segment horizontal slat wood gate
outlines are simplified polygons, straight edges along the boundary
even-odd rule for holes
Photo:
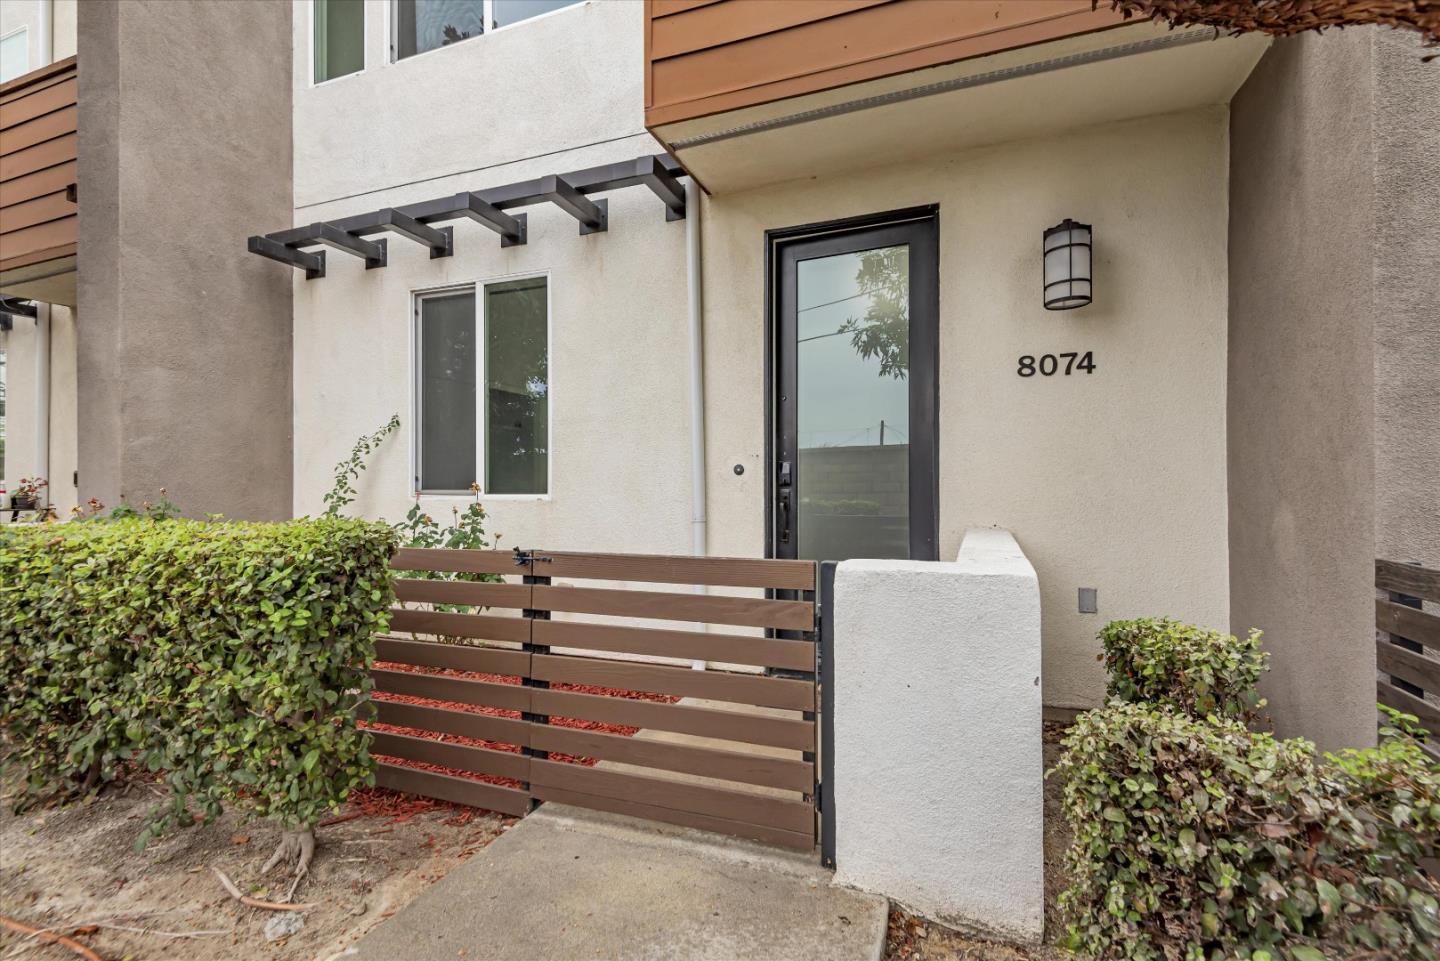
[[[518,815],[547,800],[715,831],[807,850],[815,846],[816,658],[815,565],[805,561],[402,548],[392,560],[398,601],[431,608],[396,607],[391,632],[441,636],[443,642],[385,637],[377,641],[372,754],[378,755],[378,783],[385,787]],[[748,595],[678,592],[661,584],[750,589]],[[729,668],[703,670],[635,658],[701,659]],[[695,624],[788,632],[784,637],[696,629]],[[597,617],[686,622],[678,627],[638,627]],[[640,582],[641,588],[571,585],[571,581]],[[595,723],[642,729],[638,736],[594,730]],[[490,777],[485,781],[419,768],[417,763]],[[441,735],[488,743],[483,745],[439,740]],[[684,697],[722,705],[675,703]],[[794,600],[760,596],[780,591]],[[496,575],[522,579],[502,584]]]
[[[1440,737],[1440,710],[1432,698],[1440,688],[1440,617],[1423,609],[1425,602],[1440,603],[1440,570],[1376,559],[1376,585],[1387,596],[1376,599],[1376,651],[1378,672],[1387,676],[1389,680],[1377,680],[1377,695],[1381,703],[1417,717],[1421,725],[1431,733],[1431,745]]]

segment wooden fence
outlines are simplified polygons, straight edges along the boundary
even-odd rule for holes
[[[391,632],[445,637],[445,642],[388,637],[378,640],[373,721],[379,725],[371,751],[379,758],[379,785],[517,815],[546,800],[706,829],[803,849],[815,846],[816,656],[815,565],[809,562],[635,555],[404,549],[393,558],[398,601],[430,608],[396,607]],[[696,585],[784,592],[788,599],[656,590],[654,585]],[[717,671],[621,658],[613,655],[691,659],[751,668]],[[694,623],[787,632],[788,637],[714,632],[690,628]],[[428,580],[424,572],[509,576],[510,581]],[[687,622],[680,628],[637,627],[593,617]],[[643,589],[572,585],[595,580],[640,583]],[[412,766],[416,763],[487,776],[484,781]],[[593,729],[602,725],[643,730],[640,736]],[[724,703],[720,706],[675,703],[682,697]],[[442,742],[438,735],[452,735],[486,744]]]
[[[1377,680],[1379,702],[1416,716],[1428,731],[1440,738],[1440,704],[1434,699],[1440,692],[1440,616],[1421,610],[1424,601],[1440,603],[1440,570],[1383,560],[1376,560],[1376,588],[1386,593],[1386,597],[1376,599],[1377,670],[1389,680]]]

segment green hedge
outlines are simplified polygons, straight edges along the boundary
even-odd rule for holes
[[[355,705],[368,696],[373,634],[386,628],[393,597],[387,567],[396,537],[386,525],[341,518],[268,524],[125,520],[110,524],[69,524],[7,529],[0,536],[0,729],[27,775],[25,800],[94,789],[133,762],[165,775],[175,799],[141,837],[141,843],[168,824],[211,818],[230,800],[293,829],[307,826],[373,777],[366,734],[355,726]]]
[[[1055,773],[1064,781],[1064,810],[1074,835],[1066,860],[1070,883],[1059,899],[1068,920],[1068,946],[1086,955],[1107,959],[1322,961],[1330,957],[1435,958],[1440,936],[1440,888],[1419,866],[1440,854],[1440,768],[1421,750],[1414,729],[1395,713],[1377,748],[1316,757],[1313,745],[1303,740],[1279,740],[1246,727],[1263,703],[1254,688],[1267,666],[1257,631],[1245,639],[1160,618],[1109,623],[1100,633],[1110,674],[1107,707],[1083,714],[1067,734]]]
[[[1064,809],[1075,835],[1066,860],[1070,883],[1060,899],[1069,920],[1069,946],[1084,954],[1105,959],[1234,958],[1309,961],[1372,952],[1387,958],[1433,958],[1440,932],[1435,883],[1421,873],[1419,861],[1440,854],[1440,773],[1406,735],[1388,735],[1380,748],[1317,759],[1310,743],[1253,733],[1238,722],[1199,719],[1164,707],[1115,702],[1081,717],[1069,732],[1057,771],[1064,781]]]
[[[1260,649],[1260,632],[1252,631],[1246,639],[1164,618],[1110,622],[1099,634],[1108,672],[1107,697],[1128,702],[1170,705],[1179,711],[1203,717],[1210,715],[1248,720],[1265,704],[1255,689],[1266,668],[1268,654]]]

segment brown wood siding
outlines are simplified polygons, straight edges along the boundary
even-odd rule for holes
[[[646,0],[645,65],[646,125],[655,127],[1120,25],[1123,18],[1108,10],[1093,10],[1091,0],[972,0],[966,3],[929,0],[725,0]]]
[[[66,197],[67,188],[76,182],[77,98],[76,63],[71,57],[0,85],[0,271],[75,254],[77,235],[77,206]]]

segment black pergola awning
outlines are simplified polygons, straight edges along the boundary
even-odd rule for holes
[[[551,202],[578,220],[580,235],[606,231],[608,227],[608,200],[588,195],[633,186],[646,185],[663,203],[667,221],[683,219],[686,213],[685,189],[676,178],[684,173],[675,159],[662,154],[471,192],[462,192],[446,197],[250,237],[248,251],[304,270],[307,280],[325,276],[325,252],[301,249],[321,244],[364,259],[367,270],[387,265],[387,240],[366,238],[389,232],[428,247],[433,258],[453,255],[453,228],[432,225],[467,217],[499,233],[502,247],[521,245],[527,242],[526,214],[506,211]]]

